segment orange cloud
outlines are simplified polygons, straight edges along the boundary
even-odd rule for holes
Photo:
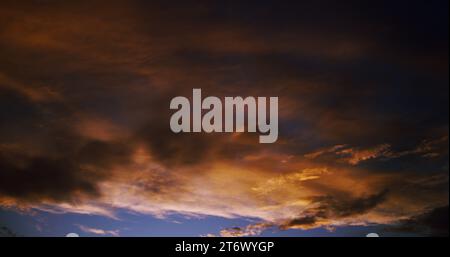
[[[443,108],[433,107],[419,97],[429,95],[434,103],[448,103],[441,92],[448,84],[428,85],[426,90],[419,86],[399,83],[397,79],[384,78],[386,62],[409,74],[424,73],[410,67],[410,62],[425,67],[420,58],[408,52],[399,55],[385,56],[399,50],[361,31],[385,31],[385,23],[376,30],[364,26],[356,31],[322,26],[320,21],[294,25],[283,19],[269,26],[237,19],[210,19],[215,10],[213,6],[186,5],[182,10],[159,2],[146,9],[133,2],[108,4],[76,2],[57,5],[45,4],[10,3],[0,9],[1,70],[0,75],[0,94],[2,106],[0,133],[0,205],[27,211],[35,209],[55,213],[76,213],[101,215],[116,219],[117,208],[164,218],[176,213],[199,218],[210,215],[228,218],[244,217],[258,220],[246,227],[215,231],[222,236],[256,236],[266,229],[309,229],[319,227],[331,228],[345,225],[392,224],[448,203],[448,120],[431,122],[430,113],[442,113]],[[199,86],[209,95],[224,96],[229,95],[280,96],[280,139],[271,146],[258,145],[254,134],[173,134],[168,127],[169,100],[176,95],[187,95]],[[83,227],[86,232],[102,235],[115,235],[115,231]],[[407,112],[398,112],[383,102],[392,103],[391,94]],[[402,163],[379,168],[380,161]],[[435,57],[438,62],[443,58],[433,52],[421,55]],[[427,165],[415,165],[417,156]]]

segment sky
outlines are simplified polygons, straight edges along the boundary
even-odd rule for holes
[[[4,1],[0,5],[0,236],[63,236],[71,232],[86,236],[362,236],[373,231],[387,236],[448,236],[449,172],[448,158],[449,72],[448,52],[449,26],[448,1],[166,1]],[[193,88],[201,88],[203,96],[279,96],[279,136],[274,144],[259,144],[259,133],[173,133],[170,129],[170,100],[177,96],[191,97]]]

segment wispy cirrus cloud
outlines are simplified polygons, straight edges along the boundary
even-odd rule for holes
[[[340,161],[347,162],[352,165],[356,165],[364,161],[372,159],[380,158],[384,160],[398,158],[410,155],[417,155],[426,158],[431,158],[439,156],[446,153],[445,147],[448,141],[448,136],[444,136],[437,139],[427,139],[423,140],[415,147],[409,150],[395,151],[390,144],[382,144],[368,148],[362,148],[352,147],[345,145],[337,145],[310,153],[305,154],[304,157],[308,159],[314,159],[326,154],[333,154]]]
[[[104,235],[117,236],[115,237],[120,236],[119,231],[120,230],[107,230],[96,228],[86,226],[82,225],[77,225],[78,228],[82,231],[90,234],[99,235],[106,236]]]

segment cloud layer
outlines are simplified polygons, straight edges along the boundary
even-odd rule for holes
[[[59,213],[71,212],[104,215],[115,219],[118,208],[163,218],[175,213],[191,216],[247,217],[256,220],[255,224],[210,232],[225,236],[256,236],[267,228],[290,229],[332,228],[337,226],[379,224],[397,225],[448,205],[448,14],[441,1],[407,3],[410,8],[388,2],[343,4],[323,2],[287,4],[267,2],[212,2],[178,3],[126,1],[103,2],[3,1],[0,10],[0,195],[0,206],[25,210],[34,208]],[[177,95],[189,96],[194,88],[201,88],[204,95],[225,96],[279,96],[280,135],[276,145],[258,145],[257,135],[248,133],[200,134],[173,134],[169,127],[169,100]],[[115,235],[113,231],[94,230],[82,227],[94,233]]]

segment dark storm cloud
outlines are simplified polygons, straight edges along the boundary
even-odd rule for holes
[[[95,183],[98,181],[97,175],[93,174],[88,174],[77,168],[76,164],[67,160],[53,160],[45,158],[35,158],[27,159],[23,158],[16,160],[1,156],[0,159],[0,177],[1,179],[0,194],[4,196],[16,198],[21,200],[33,202],[43,200],[70,201],[72,196],[78,193],[84,193],[88,195],[94,195],[98,194]],[[18,161],[23,163],[17,164]]]
[[[232,135],[228,134],[216,135],[218,134],[190,133],[183,133],[175,134],[169,129],[167,122],[160,122],[170,120],[170,113],[167,113],[163,118],[157,119],[143,127],[135,136],[137,141],[144,141],[157,160],[167,166],[191,165],[212,162],[217,159],[228,160],[237,158],[240,159],[244,156],[258,151],[258,135],[254,134],[248,135],[243,135],[239,138],[234,139]],[[154,115],[157,117],[161,117],[161,115]]]
[[[130,162],[131,146],[121,142],[110,142],[94,141],[90,141],[83,145],[79,150],[76,156],[76,160],[82,164],[90,165],[91,164],[98,167],[109,168],[115,165],[120,164],[124,165]]]
[[[153,125],[149,127],[144,128],[145,132],[144,138],[146,139],[152,152],[158,160],[165,164],[170,166],[179,164],[183,165],[194,164],[205,162],[209,159],[214,143],[213,138],[206,136],[206,137],[199,134],[190,135],[188,134],[174,134],[167,130],[166,126]]]
[[[314,201],[319,203],[320,207],[316,210],[319,217],[323,215],[327,216],[330,215],[340,217],[344,217],[353,215],[362,214],[372,209],[385,200],[389,190],[385,190],[379,193],[365,197],[354,199],[342,198],[330,196],[325,196],[317,197]]]
[[[193,165],[213,162],[217,159],[227,160],[236,158],[240,159],[247,154],[258,151],[258,136],[256,133],[239,135],[238,139],[233,137],[230,133],[219,134],[193,133],[180,133],[176,134],[171,131],[169,127],[169,120],[174,111],[167,108],[162,109],[157,107],[168,106],[172,98],[180,95],[187,97],[192,103],[192,88],[187,90],[173,91],[168,91],[160,94],[152,100],[148,107],[148,113],[147,122],[133,134],[133,140],[137,142],[144,142],[155,158],[164,165],[170,167],[181,166],[185,165],[189,166]],[[203,98],[211,95],[209,90],[202,90]]]
[[[97,189],[97,183],[113,176],[113,174],[109,169],[116,164],[128,162],[130,153],[124,145],[92,141],[83,146],[77,152],[72,155],[64,155],[59,157],[43,156],[28,156],[22,153],[6,152],[2,149],[0,153],[0,195],[14,198],[24,202],[37,202],[44,200],[59,202],[71,202],[80,197],[86,196],[91,197],[96,197],[101,194]]]
[[[397,225],[394,225],[387,229],[388,231],[403,232],[412,233],[416,233],[420,234],[424,236],[431,236],[448,237],[449,233],[449,206],[443,206],[429,211],[406,220],[402,221]]]
[[[333,196],[329,195],[316,197],[312,202],[318,203],[319,207],[312,208],[305,211],[302,216],[288,221],[280,225],[280,229],[286,229],[298,227],[306,228],[316,226],[318,221],[325,219],[335,219],[355,216],[363,214],[368,212],[386,200],[388,192],[388,190],[385,190],[378,193],[364,197],[354,198],[346,196]]]
[[[313,216],[306,216],[304,217],[296,218],[282,225],[281,226],[282,229],[288,229],[292,227],[299,226],[304,226],[315,225],[316,221],[317,223],[317,218]]]

